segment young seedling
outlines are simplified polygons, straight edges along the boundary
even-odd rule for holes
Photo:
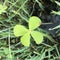
[[[2,12],[7,12],[5,11],[7,8],[8,7],[1,4],[0,5],[0,14],[4,13]]]
[[[34,30],[40,26],[42,22],[41,22],[40,18],[36,17],[37,16],[33,16],[29,18],[29,22],[28,23],[29,29],[26,28],[22,25],[17,24],[14,28],[14,35],[17,37],[21,36],[21,40],[20,38],[22,44],[25,46],[29,46],[30,45],[30,41],[31,35],[32,37],[37,44],[39,44],[43,42],[43,38],[45,35],[50,39],[52,38],[47,35],[43,33],[36,30]]]

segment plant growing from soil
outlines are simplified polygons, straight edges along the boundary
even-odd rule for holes
[[[50,29],[51,30],[58,29],[60,29],[60,23],[59,25],[55,27]],[[60,15],[60,11],[52,11],[52,13],[59,15]],[[60,2],[56,1],[55,2],[60,8]],[[60,33],[57,35],[60,36]],[[58,31],[59,31],[60,30],[58,30]]]
[[[0,8],[0,12],[1,11],[4,11],[0,13],[0,60],[60,60],[60,34],[58,37],[57,33],[58,35],[60,32],[60,28],[59,26],[56,30],[56,26],[60,25],[60,16],[55,14],[50,14],[50,13],[52,10],[58,12],[60,10],[59,6],[54,2],[58,0],[0,0],[0,5],[2,5],[2,6],[4,10],[2,10],[1,6]],[[24,44],[20,44],[22,43],[20,42],[22,37],[26,35],[24,34],[20,36],[21,35],[17,36],[14,36],[13,31],[13,29],[16,24],[16,26],[19,25],[19,27],[22,26],[25,28],[23,29],[27,29],[27,35],[29,31],[30,34],[29,35],[30,37],[28,39],[31,38],[29,41],[29,45],[30,43],[31,45],[30,47],[22,46]],[[35,30],[34,28],[31,32],[28,27],[31,16],[34,17],[32,16],[36,16],[40,17],[39,20],[41,17],[42,21],[41,19],[41,26],[39,22],[38,26],[39,25]],[[32,37],[31,33],[32,31],[36,31],[43,34],[43,39],[41,43],[40,42],[39,40],[39,44],[37,45],[34,43],[36,42],[34,38]],[[23,28],[18,28],[18,35],[20,31],[21,33],[20,29],[22,29]],[[9,8],[4,9],[3,5],[4,6],[6,6]],[[25,38],[24,42],[25,41],[26,43],[27,39],[28,38]],[[54,43],[56,40],[58,43],[59,44]],[[35,26],[34,21],[32,27],[33,26]],[[54,30],[49,30],[50,28]],[[35,37],[38,37],[38,35],[36,34],[37,36]],[[35,21],[36,19],[33,20]],[[26,30],[21,30],[24,31]],[[27,24],[28,22],[28,26]],[[39,38],[40,39],[40,35]],[[20,25],[21,24],[23,25]]]
[[[14,35],[17,37],[22,36],[21,39],[22,44],[25,46],[29,46],[30,44],[30,39],[31,35],[32,37],[37,44],[39,44],[43,42],[43,37],[46,36],[47,37],[51,39],[50,35],[49,37],[47,36],[49,35],[46,35],[42,32],[40,32],[36,30],[35,29],[39,27],[41,24],[42,23],[40,18],[36,17],[37,16],[33,16],[29,18],[29,22],[28,23],[29,29],[26,28],[22,25],[17,24],[14,28]],[[53,39],[53,41],[54,41],[54,40]]]

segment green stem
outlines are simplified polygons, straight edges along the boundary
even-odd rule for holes
[[[52,42],[57,43],[59,43],[55,41],[50,34],[50,33],[40,28],[37,29],[44,34],[42,35],[46,37]]]
[[[48,38],[51,42],[57,43],[59,43],[55,41],[51,36],[47,34],[43,34],[44,36]]]

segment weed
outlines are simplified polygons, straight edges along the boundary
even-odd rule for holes
[[[41,17],[39,16],[43,16],[42,13],[47,11],[45,11],[45,7],[45,6],[48,7],[46,10],[49,10],[50,9],[50,10],[48,13],[53,9],[51,9],[49,7],[56,8],[55,5],[53,3],[55,3],[56,0],[5,0],[0,0],[0,60],[60,60],[60,45],[55,43],[57,42],[55,41],[56,39],[50,35],[51,34],[42,28],[38,28],[40,27],[38,26],[42,27],[40,25],[40,22],[39,24],[35,25],[36,23],[32,25],[34,27],[29,28],[26,26],[33,24],[28,22],[31,20],[29,20],[32,16],[33,15],[35,14],[35,15]],[[18,33],[19,35],[19,37],[15,37],[13,31],[15,24],[17,26],[18,23],[19,27],[21,27],[22,25],[25,32],[25,29],[27,29],[29,33],[28,35],[28,32],[26,38],[28,39],[29,36],[30,40],[32,40],[31,44],[30,42],[29,41],[28,45],[30,44],[32,45],[28,47],[22,45],[20,41],[21,41],[20,36],[20,33]],[[41,35],[42,36],[41,43],[40,42],[40,39],[37,38],[36,40],[36,38],[38,35],[38,34]],[[25,43],[26,41],[24,37],[22,37],[25,36],[24,31],[23,35],[21,38],[24,39]],[[50,1],[51,4],[51,1],[53,2],[52,5],[54,5],[54,7],[49,4],[49,1]],[[33,33],[32,33],[30,32],[32,31],[28,30],[32,28],[33,29]],[[44,22],[44,23],[46,22],[45,18],[44,21],[41,19],[42,22],[41,23]],[[47,1],[48,1],[48,5],[44,2]],[[40,20],[40,18],[36,17],[39,19],[38,23]],[[37,34],[36,35],[36,31],[39,33]],[[35,44],[35,42],[38,43],[40,44],[36,44]],[[38,39],[38,40],[39,42],[35,41],[37,40]],[[53,8],[54,12],[55,10]],[[38,13],[36,14],[35,12],[36,12]],[[31,10],[32,7],[32,12]],[[26,24],[29,23],[28,25]],[[20,32],[19,30],[17,31]],[[39,9],[38,7],[39,5]],[[37,10],[38,8],[38,12]],[[19,28],[17,28],[19,29],[21,28]],[[36,11],[35,10],[36,8]]]

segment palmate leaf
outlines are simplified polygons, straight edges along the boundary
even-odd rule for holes
[[[17,37],[22,36],[21,39],[21,43],[25,46],[29,46],[30,44],[30,33],[31,35],[37,44],[39,44],[43,42],[43,33],[37,32],[39,31],[34,31],[34,29],[35,29],[41,25],[41,21],[38,17],[34,16],[32,17],[30,17],[28,27],[29,25],[29,29],[26,29],[24,26],[20,25],[19,24],[14,27],[14,35]]]
[[[14,28],[14,35],[17,37],[21,36],[27,33],[28,29],[27,29],[23,26],[18,24],[18,26],[17,24]]]
[[[26,33],[25,35],[21,37],[21,41],[24,46],[29,46],[30,44],[30,33]]]
[[[31,35],[37,44],[39,44],[43,42],[43,33],[37,31],[33,31],[32,30]]]
[[[40,18],[36,17],[37,16],[32,16],[31,18],[30,16],[29,23],[29,30],[31,30],[35,29],[39,26],[41,25],[41,21]]]

